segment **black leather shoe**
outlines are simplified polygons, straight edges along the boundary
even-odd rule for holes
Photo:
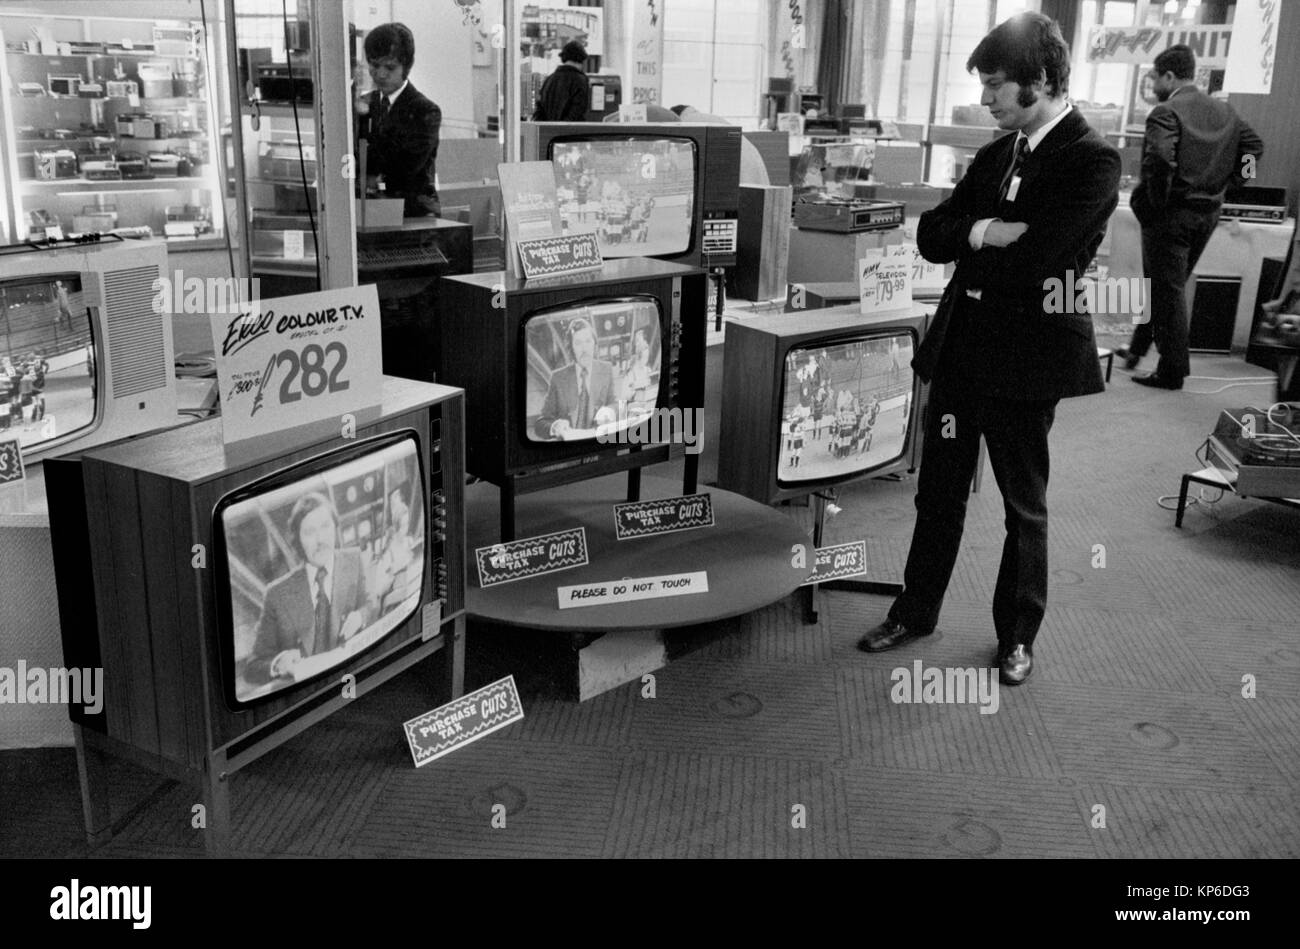
[[[1114,356],[1122,361],[1123,368],[1130,371],[1136,368],[1140,363],[1141,357],[1136,355],[1127,347],[1122,346],[1115,349]]]
[[[999,643],[994,655],[991,665],[999,669],[1007,654],[1014,648],[1014,644],[1009,644]]]
[[[1144,376],[1132,376],[1133,381],[1141,385],[1155,388],[1171,390],[1180,390],[1184,387],[1182,380],[1171,380],[1163,378],[1156,373],[1152,373]]]
[[[931,634],[934,629],[920,630],[909,627],[887,618],[883,623],[868,631],[858,643],[858,648],[867,652],[879,652],[893,649],[915,640]]]
[[[1029,677],[1033,665],[1031,648],[1021,644],[1015,646],[1001,657],[999,681],[1003,684],[1013,686],[1020,685]]]

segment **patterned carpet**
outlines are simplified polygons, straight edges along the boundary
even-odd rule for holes
[[[979,667],[994,645],[989,607],[1002,539],[1002,509],[990,472],[970,505],[966,538],[937,635],[895,653],[867,656],[854,643],[889,605],[882,597],[828,593],[817,625],[804,625],[794,599],[712,628],[674,633],[673,652],[685,652],[656,674],[654,699],[632,683],[580,705],[554,696],[543,675],[518,667],[526,719],[418,770],[412,767],[399,724],[443,701],[433,688],[440,656],[384,686],[233,777],[236,852],[249,856],[898,857],[1298,857],[1300,845],[1300,512],[1232,497],[1191,508],[1181,531],[1156,498],[1174,493],[1221,407],[1262,403],[1272,386],[1253,384],[1212,393],[1225,382],[1194,378],[1182,394],[1140,389],[1118,369],[1106,394],[1062,403],[1053,433],[1051,590],[1034,673],[1026,687],[1000,690],[996,713],[981,714],[978,704],[898,704],[891,700],[891,670],[910,666]],[[68,749],[0,753],[0,855],[85,856],[74,754]],[[189,826],[197,792],[123,768],[115,785],[121,802],[146,801],[97,856],[198,856],[202,834]],[[871,482],[843,491],[828,543],[866,538],[877,576],[898,578],[911,536],[913,484]],[[1199,377],[1270,378],[1238,359],[1195,357]],[[499,672],[500,656],[477,650],[470,626],[470,687]],[[506,827],[492,828],[493,804],[505,804]],[[1255,696],[1243,697],[1245,676],[1253,677]]]

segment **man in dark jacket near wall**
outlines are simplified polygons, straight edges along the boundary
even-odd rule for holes
[[[1154,342],[1161,355],[1154,374],[1133,377],[1135,382],[1155,388],[1180,389],[1189,371],[1189,317],[1185,295],[1186,282],[1214,231],[1227,186],[1243,184],[1263,150],[1262,140],[1228,105],[1205,94],[1195,84],[1195,58],[1188,45],[1173,45],[1156,57],[1152,74],[1159,103],[1147,117],[1140,185],[1134,190],[1130,206],[1142,227],[1143,267],[1150,286],[1149,321],[1136,326],[1130,345],[1115,352],[1132,370]]]
[[[932,382],[916,501],[917,517],[904,577],[905,587],[883,623],[866,633],[859,647],[872,652],[896,648],[934,631],[960,545],[969,490],[983,436],[1006,510],[1006,538],[992,603],[998,646],[993,661],[1004,684],[1019,685],[1031,673],[1034,641],[1045,612],[1048,576],[1046,491],[1049,469],[1048,437],[1058,399],[1101,392],[1104,388],[1090,315],[1060,311],[1095,254],[1117,200],[1121,165],[1118,151],[1100,137],[1066,98],[1070,53],[1055,23],[1039,13],[1024,13],[1001,24],[982,40],[968,60],[983,84],[982,100],[1002,129],[1016,131],[982,147],[949,199],[919,218],[919,250],[930,262],[958,262],[931,328],[912,362],[919,377]]]
[[[561,64],[545,81],[539,93],[533,117],[533,121],[584,121],[589,109],[590,86],[584,68],[587,57],[586,49],[578,40],[572,40],[565,44],[560,53]]]

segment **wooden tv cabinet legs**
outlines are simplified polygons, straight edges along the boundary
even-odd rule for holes
[[[232,848],[230,785],[235,772],[337,711],[342,705],[341,699],[268,731],[266,735],[231,758],[225,747],[206,753],[201,770],[152,755],[90,729],[73,724],[87,841],[91,847],[101,846],[155,798],[148,796],[115,822],[112,814],[108,765],[115,759],[129,761],[159,775],[194,787],[200,792],[203,809],[201,826],[206,854],[211,857],[229,856]],[[464,694],[466,614],[462,613],[443,622],[439,636],[420,645],[416,652],[386,667],[362,695],[441,649],[448,650],[444,666],[433,684],[440,699],[449,692],[448,702]],[[194,813],[181,816],[193,823]]]

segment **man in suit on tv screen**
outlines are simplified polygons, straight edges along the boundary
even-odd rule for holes
[[[330,500],[321,493],[310,493],[297,500],[291,512],[289,526],[291,540],[304,562],[266,589],[253,651],[244,677],[251,683],[260,684],[281,677],[292,677],[296,662],[338,648],[371,623],[376,613],[368,593],[360,551],[352,548],[337,548],[337,516]]]
[[[1121,163],[1118,151],[1097,134],[1066,98],[1070,56],[1056,23],[1039,13],[1025,13],[1005,21],[983,38],[967,62],[984,86],[981,101],[1008,134],[982,147],[949,199],[920,217],[917,244],[927,261],[958,263],[932,326],[912,363],[919,377],[932,383],[916,502],[917,516],[901,593],[883,623],[866,633],[859,646],[868,652],[895,648],[934,632],[960,545],[969,490],[983,436],[1006,511],[1006,535],[992,605],[998,647],[992,659],[1004,684],[1020,685],[1032,671],[1034,642],[1045,613],[1048,580],[1046,491],[1049,469],[1048,437],[1058,400],[1104,390],[1090,314],[1059,312],[1095,254],[1117,200]]]
[[[574,361],[551,375],[544,404],[535,426],[536,434],[543,439],[559,439],[572,430],[588,430],[596,427],[598,414],[614,402],[614,373],[612,364],[595,358],[596,336],[591,323],[582,317],[569,323],[568,330]],[[609,421],[613,420],[612,408],[609,413]]]

